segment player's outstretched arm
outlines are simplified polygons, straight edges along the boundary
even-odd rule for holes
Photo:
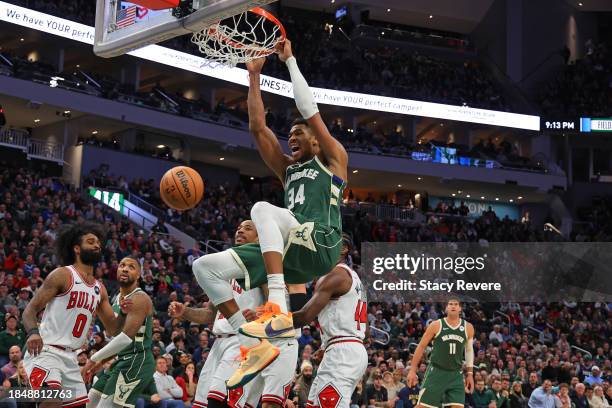
[[[473,369],[474,363],[474,353],[473,344],[474,332],[474,328],[472,324],[468,322],[466,326],[467,338],[467,342],[465,346],[465,363],[467,374],[465,385],[465,391],[469,394],[473,393],[474,387]]]
[[[22,316],[25,329],[28,336],[26,343],[29,353],[34,356],[39,354],[43,345],[42,339],[38,331],[37,320],[37,314],[56,296],[63,293],[67,290],[67,282],[70,282],[69,273],[64,267],[53,270],[43,282],[42,286],[36,291],[33,298],[27,305]]]
[[[216,314],[216,309],[212,303],[213,302],[208,302],[207,306],[203,308],[191,308],[182,303],[176,302],[171,302],[168,310],[170,317],[181,319],[200,324],[209,324],[213,322]]]
[[[318,280],[315,291],[312,297],[302,309],[292,313],[294,327],[298,328],[310,323],[314,320],[324,307],[328,304],[332,297],[342,295],[349,291],[352,283],[350,280],[346,279],[346,273],[336,267],[333,271]]]
[[[120,332],[125,320],[125,315],[121,312],[117,317],[115,314],[110,303],[108,293],[104,285],[100,285],[100,302],[97,309],[98,315],[104,326],[106,333],[110,336],[116,336]]]
[[[213,323],[216,316],[217,310],[212,302],[208,302],[205,308],[195,308],[187,307],[185,304],[177,302],[171,302],[168,310],[170,317],[189,321],[200,324],[209,324]],[[242,309],[241,311],[247,321],[251,321],[256,318],[254,310],[249,309]]]
[[[276,136],[266,123],[265,112],[260,87],[260,76],[263,65],[265,62],[265,58],[259,58],[246,63],[247,69],[249,73],[249,87],[247,103],[248,105],[249,125],[249,129],[254,137],[260,155],[266,164],[276,175],[284,184],[286,167],[292,163],[292,159],[283,153],[281,146]]]
[[[100,362],[114,356],[121,351],[132,342],[137,333],[144,323],[147,316],[152,313],[153,307],[152,302],[148,295],[142,294],[137,294],[132,297],[132,305],[129,312],[126,316],[121,332],[116,335],[110,342],[91,357],[91,361],[96,362]]]
[[[346,181],[347,177],[348,155],[342,144],[331,135],[320,114],[316,103],[307,82],[298,67],[297,62],[292,52],[291,44],[290,40],[286,40],[277,46],[277,52],[280,59],[286,63],[289,71],[293,86],[294,97],[296,105],[302,116],[308,123],[315,135],[319,144],[323,155],[331,171]]]
[[[408,377],[409,387],[413,387],[418,384],[417,369],[422,359],[425,349],[427,346],[439,331],[441,323],[438,319],[430,324],[427,328],[416,349],[413,356]]]

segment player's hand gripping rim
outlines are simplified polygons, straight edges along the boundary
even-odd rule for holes
[[[292,49],[291,41],[287,39],[283,41],[278,42],[275,46],[275,53],[277,54],[279,58],[282,62],[286,62],[287,60],[293,56]]]

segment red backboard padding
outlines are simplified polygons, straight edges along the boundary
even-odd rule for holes
[[[152,10],[159,10],[173,8],[179,5],[180,0],[130,0],[130,2]]]

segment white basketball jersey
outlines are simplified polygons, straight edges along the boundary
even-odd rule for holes
[[[60,346],[73,349],[78,349],[86,342],[94,315],[100,302],[101,287],[97,280],[91,285],[87,284],[73,266],[67,266],[71,274],[70,288],[65,292],[54,297],[46,306],[40,327],[40,334],[44,344]]]
[[[233,291],[233,295],[240,309],[250,309],[254,310],[259,306],[263,304],[263,295],[261,289],[257,288],[246,291],[240,286],[236,280],[232,280],[231,283]],[[213,326],[213,334],[217,335],[236,334],[236,330],[232,328],[232,327],[228,320],[218,311]]]
[[[346,337],[353,338],[357,338],[363,340],[365,336],[367,317],[367,298],[366,291],[361,282],[357,274],[348,265],[340,263],[336,266],[343,268],[352,279],[351,287],[349,291],[338,298],[332,298],[319,314],[318,319],[324,347],[333,339]]]

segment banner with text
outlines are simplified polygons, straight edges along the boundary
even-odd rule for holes
[[[612,276],[609,272],[609,267],[612,263],[612,242],[590,243],[529,242],[529,243],[366,243],[362,244],[362,263],[369,301],[399,302],[430,301],[444,301],[454,295],[465,301],[494,302],[554,302],[565,301],[588,302],[606,302],[612,300]]]
[[[450,105],[350,92],[319,88],[311,88],[317,103],[362,109],[483,124],[540,131],[540,118],[536,116]],[[239,68],[229,68],[204,58],[156,45],[151,45],[128,53],[130,55],[154,62],[212,77],[248,87],[247,71]],[[92,45],[94,40],[94,28],[86,25],[0,1],[0,20]],[[263,91],[291,98],[293,97],[292,83],[263,75],[261,85]]]
[[[442,202],[448,205],[453,204],[456,208],[460,207],[462,201],[469,209],[468,217],[477,218],[481,217],[486,212],[490,209],[495,212],[496,215],[500,220],[507,216],[509,219],[518,220],[520,215],[518,206],[510,204],[505,204],[497,202],[482,201],[459,198],[429,196],[429,206],[435,209],[438,204]]]

